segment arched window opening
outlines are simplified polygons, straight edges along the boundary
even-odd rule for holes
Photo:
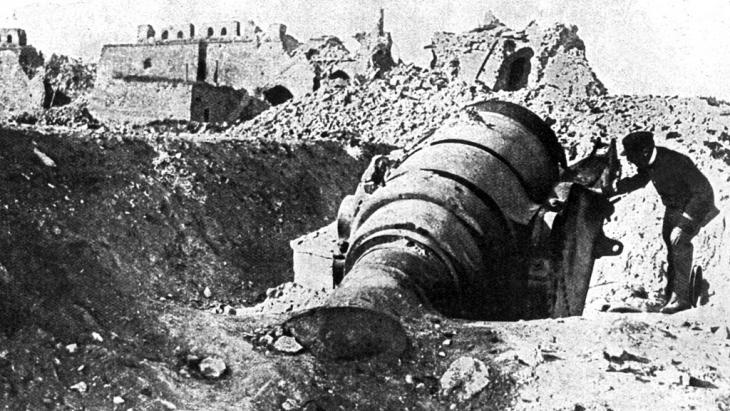
[[[205,108],[203,112],[203,121],[205,122],[209,122],[210,120],[210,110],[209,108]]]
[[[7,37],[6,42],[8,43],[12,43],[12,35],[7,35]]]
[[[152,63],[151,58],[146,58],[143,62],[143,68],[145,69],[149,69],[152,65]]]
[[[530,59],[534,54],[532,50],[528,48],[524,48],[507,57],[500,68],[497,80],[493,90],[515,91],[523,88],[527,86],[528,81],[531,69]]]
[[[177,36],[178,39],[182,39],[184,38],[184,34],[183,31],[178,31]]]
[[[527,75],[529,74],[530,66],[529,59],[523,58],[519,58],[511,63],[508,75],[505,90],[510,91],[515,91],[525,86],[527,82]]]
[[[281,104],[293,98],[293,95],[287,88],[280,85],[278,85],[264,91],[263,94],[266,101],[273,106]]]
[[[212,37],[214,34],[214,29],[211,27],[210,26],[207,30],[207,37]]]
[[[167,40],[169,36],[169,34],[167,30],[166,30],[162,32],[161,37],[162,40]]]
[[[221,36],[226,36],[227,34],[227,29],[224,27],[223,27],[220,32]]]
[[[342,70],[338,70],[334,72],[333,72],[329,75],[329,79],[333,80],[338,79],[349,81],[350,77],[347,73]]]

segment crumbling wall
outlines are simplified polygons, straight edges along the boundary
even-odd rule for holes
[[[252,103],[251,98],[246,95],[245,91],[238,91],[228,87],[216,87],[208,85],[204,83],[195,83],[192,87],[192,102],[190,110],[190,119],[194,121],[219,123],[224,122],[232,122],[239,118],[244,110]]]
[[[530,86],[534,88],[539,87],[562,91],[561,95],[580,98],[607,94],[607,90],[591,68],[585,55],[585,45],[578,35],[576,26],[567,26],[563,24],[557,24],[547,27],[542,27],[532,22],[525,31],[535,52],[535,63],[536,69],[530,74]]]
[[[21,47],[27,45],[27,37],[25,32],[23,29],[15,28],[2,28],[0,31],[0,47]]]
[[[148,25],[139,25],[137,44],[107,45],[103,48],[97,72],[96,88],[100,90],[97,101],[107,101],[109,97],[120,93],[119,87],[125,85],[129,87],[160,81],[162,90],[167,82],[200,82],[200,96],[217,96],[223,99],[220,103],[221,107],[229,107],[235,98],[228,89],[242,90],[272,105],[279,104],[291,98],[301,97],[319,88],[323,80],[338,85],[346,84],[355,76],[377,77],[394,65],[391,54],[392,38],[383,29],[383,11],[374,30],[356,35],[361,45],[360,50],[353,56],[336,37],[324,37],[305,46],[288,34],[284,24],[272,24],[264,31],[249,21],[242,25],[237,21],[206,23],[197,28],[189,24],[163,27],[159,31]],[[214,116],[212,108],[200,109],[193,103],[193,118],[201,120],[231,116],[229,109],[215,110],[228,113]],[[129,113],[135,113],[142,108],[138,105],[145,100],[131,97],[135,92],[123,93],[122,104],[132,104]],[[151,86],[145,84],[138,92],[144,95]],[[214,92],[203,84],[225,88]],[[239,97],[235,107],[244,104]],[[99,103],[97,107],[107,107],[107,103]]]
[[[380,8],[379,17],[373,29],[368,32],[362,32],[355,35],[355,39],[360,43],[360,47],[356,54],[357,68],[358,73],[371,78],[380,77],[385,72],[391,69],[395,64],[391,52],[393,42],[390,33],[384,31],[384,11]]]
[[[146,44],[108,45],[103,47],[97,73],[97,86],[101,88],[105,87],[108,81],[113,79],[143,77],[150,79],[158,78],[164,80],[195,81],[198,77],[200,50],[198,43],[171,43],[150,45]]]
[[[185,41],[193,39],[196,35],[195,26],[192,24],[186,23],[188,24],[179,24],[166,26],[161,28],[159,32],[158,40],[161,41],[166,42]]]
[[[134,124],[143,124],[158,120],[170,119],[181,120],[191,120],[192,84],[179,81],[127,81],[119,79],[112,79],[107,82],[103,88],[97,88],[90,102],[89,109],[93,116],[103,122],[126,122]]]
[[[557,24],[546,27],[531,23],[523,30],[517,31],[508,28],[489,12],[482,26],[468,32],[456,34],[445,32],[435,33],[429,46],[433,55],[432,66],[447,72],[456,78],[467,83],[479,82],[493,90],[513,91],[524,88],[556,94],[555,98],[576,97],[581,98],[605,94],[606,90],[588,64],[583,41],[577,36],[577,27]]]
[[[218,22],[203,23],[199,29],[198,37],[209,39],[225,39],[229,38],[240,37],[240,30],[241,26],[239,21],[222,21]]]
[[[0,48],[0,111],[5,113],[16,112],[33,111],[41,107],[45,97],[43,82],[43,75],[37,72],[42,65],[42,57],[31,47]]]
[[[238,89],[245,89],[253,94],[261,90],[278,85],[282,85],[288,88],[294,96],[301,96],[312,90],[316,75],[315,71],[305,59],[290,57],[282,47],[259,47],[253,42],[237,42],[211,42],[207,44],[207,70],[206,81],[217,85],[228,86]]]
[[[333,80],[346,78],[347,82],[357,76],[360,65],[353,54],[348,50],[339,38],[327,35],[311,39],[296,50],[295,57],[303,58],[316,68],[317,75],[317,84],[312,88],[317,89],[322,83]]]

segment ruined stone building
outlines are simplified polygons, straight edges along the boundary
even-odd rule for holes
[[[382,13],[374,32],[356,35],[362,46],[358,52],[351,54],[336,37],[324,36],[302,44],[287,33],[285,24],[272,24],[265,31],[250,21],[243,23],[236,21],[206,23],[199,26],[188,24],[168,26],[156,29],[149,25],[139,25],[137,43],[104,45],[101,53],[91,110],[99,119],[143,123],[159,119],[172,119],[211,122],[232,121],[257,114],[263,106],[279,104],[317,89],[325,83],[341,84],[359,76],[375,75],[392,66],[390,35],[383,32]]]
[[[459,79],[468,83],[480,83],[495,91],[515,91],[525,88],[552,93],[559,92],[566,92],[572,96],[584,97],[606,93],[606,89],[589,66],[585,56],[585,47],[583,41],[577,36],[577,27],[558,24],[544,28],[532,21],[524,30],[516,31],[508,28],[491,13],[487,12],[482,24],[477,28],[465,33],[456,34],[445,32],[435,33],[430,44],[426,48],[431,50],[433,57],[431,66],[449,71]]]
[[[42,106],[45,95],[44,91],[43,76],[39,69],[43,67],[43,58],[34,47],[28,45],[25,31],[18,28],[1,28],[0,33],[0,112],[9,113],[18,113],[37,109]]]

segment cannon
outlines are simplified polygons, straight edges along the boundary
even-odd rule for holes
[[[567,168],[564,152],[550,126],[528,109],[512,103],[494,100],[470,105],[456,119],[424,136],[416,145],[397,158],[375,157],[354,194],[343,199],[336,222],[337,240],[327,268],[335,287],[324,305],[293,316],[284,323],[284,329],[316,355],[337,359],[353,359],[382,354],[398,355],[408,347],[408,336],[403,324],[407,318],[420,318],[429,311],[449,317],[476,320],[510,320],[578,315],[582,313],[595,258],[621,253],[622,244],[603,235],[603,223],[613,212],[613,206],[601,192],[619,175],[615,144],[597,144],[589,157]]]

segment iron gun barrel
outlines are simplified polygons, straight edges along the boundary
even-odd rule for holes
[[[435,131],[395,164],[373,190],[359,191],[342,202],[338,217],[338,234],[342,245],[341,282],[323,306],[295,317],[287,322],[287,328],[306,346],[329,357],[352,358],[367,354],[403,351],[407,338],[398,320],[404,317],[422,315],[424,310],[435,310],[446,316],[471,319],[512,320],[525,316],[525,302],[530,283],[530,266],[534,259],[532,245],[541,210],[554,191],[566,162],[562,148],[550,127],[534,113],[518,105],[500,101],[489,101],[470,106],[462,117]],[[598,238],[605,213],[598,212],[587,239],[591,243]],[[590,199],[587,204],[598,201],[587,189],[572,196]],[[543,246],[559,251],[545,242]]]

